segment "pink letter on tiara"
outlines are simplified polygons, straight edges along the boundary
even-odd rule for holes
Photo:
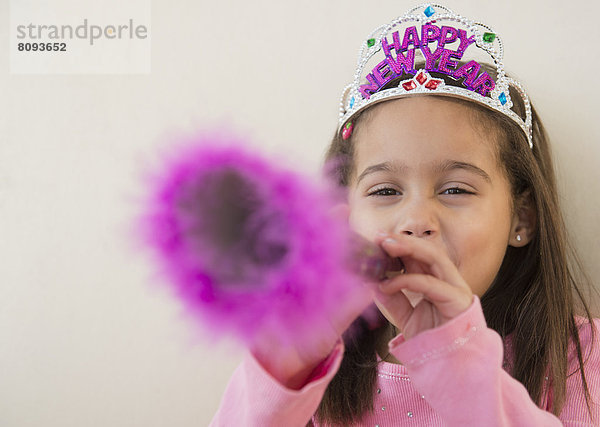
[[[487,72],[483,72],[479,77],[474,83],[474,90],[481,94],[481,95],[486,96],[490,91],[494,89],[495,83],[492,79]]]
[[[386,37],[382,38],[381,43],[383,49],[386,56],[390,55],[390,52],[392,48],[396,50],[399,53],[401,49],[400,48],[399,32],[397,31],[392,34],[393,41],[392,46],[389,45]]]
[[[453,77],[458,80],[463,77],[467,77],[466,78],[463,83],[469,89],[473,90],[473,85],[476,79],[481,67],[479,63],[473,60],[471,60],[462,66],[456,71],[453,73]]]
[[[403,41],[401,48],[402,52],[403,51],[407,49],[409,44],[413,44],[414,48],[418,48],[421,44],[419,38],[418,33],[415,26],[411,26],[411,27],[406,28]]]
[[[457,53],[451,50],[443,49],[440,59],[438,67],[438,71],[446,74],[452,76],[454,71],[456,70],[457,62],[450,60],[450,57],[455,58],[453,59],[460,60],[462,57],[462,53]]]
[[[430,50],[428,46],[424,46],[420,49],[425,57],[426,61],[426,63],[425,68],[429,71],[437,71],[435,64],[436,60],[438,59],[444,50],[443,48],[437,48],[435,52],[433,54]]]
[[[425,46],[432,41],[438,41],[438,46],[440,41],[440,28],[435,25],[431,24],[424,24],[422,27],[421,45]]]
[[[401,77],[403,69],[407,73],[411,74],[415,74],[414,64],[415,50],[411,49],[406,51],[406,57],[403,53],[399,52],[398,53],[395,60],[391,55],[388,55],[386,59],[389,64],[395,73]]]
[[[375,93],[380,89],[380,87],[372,73],[371,73],[366,76],[366,79],[371,83],[369,84],[365,84],[361,85],[359,89],[364,99],[368,99],[370,98],[370,94]]]
[[[475,35],[471,35],[473,36],[467,38],[467,34],[465,30],[460,29],[459,31],[460,41],[460,45],[458,49],[458,52],[464,53],[464,50],[470,46],[471,44],[475,42]]]
[[[376,80],[379,85],[382,86],[388,82],[395,76],[391,69],[390,70],[390,65],[386,58],[373,68],[372,73]],[[402,54],[400,53],[397,55],[402,56]]]
[[[458,31],[456,28],[448,26],[442,26],[441,31],[440,40],[438,46],[443,48],[446,44],[450,44],[457,40],[458,36]]]

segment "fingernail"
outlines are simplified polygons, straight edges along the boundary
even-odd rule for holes
[[[386,238],[383,242],[384,243],[388,243],[392,244],[396,243],[396,240],[390,237]]]

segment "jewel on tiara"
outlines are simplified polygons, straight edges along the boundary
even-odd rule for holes
[[[503,47],[501,38],[488,26],[465,18],[438,4],[423,4],[410,10],[404,15],[374,30],[360,48],[358,63],[353,82],[344,88],[340,102],[339,132],[359,112],[371,105],[385,100],[421,94],[438,94],[463,98],[482,104],[507,116],[519,125],[527,137],[529,145],[533,149],[532,134],[532,114],[529,99],[520,83],[506,76],[502,61]],[[525,108],[524,119],[515,112],[509,90],[511,86],[521,98]],[[384,55],[383,60],[376,58],[377,63],[369,72],[366,66],[374,56],[382,51]],[[489,65],[495,68],[495,77],[489,75],[481,65],[490,59]],[[458,85],[446,84],[444,80],[438,77],[443,75],[452,78]],[[389,87],[388,82],[400,78],[399,84]],[[422,60],[423,65],[417,70],[417,59]],[[430,47],[437,41],[434,52]],[[482,55],[486,61],[479,60]]]

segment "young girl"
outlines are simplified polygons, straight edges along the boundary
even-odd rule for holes
[[[599,320],[593,320],[582,296],[580,268],[569,248],[561,218],[550,151],[545,131],[520,84],[504,75],[501,40],[489,27],[477,24],[438,5],[418,7],[374,32],[362,45],[355,81],[347,87],[342,98],[340,125],[326,157],[336,160],[336,179],[348,190],[348,221],[358,233],[380,245],[390,256],[402,259],[404,274],[392,275],[381,283],[370,283],[368,295],[357,292],[359,302],[330,315],[331,330],[315,332],[313,345],[283,347],[268,339],[254,347],[233,375],[212,425],[302,426],[307,425],[449,425],[453,426],[522,425],[600,425],[600,349],[595,340]],[[373,300],[386,319],[375,328],[357,316]],[[361,333],[340,337],[353,321]],[[493,67],[486,66],[480,55],[485,55]]]

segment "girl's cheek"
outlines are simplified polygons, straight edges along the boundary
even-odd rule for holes
[[[367,238],[369,240],[373,240],[377,230],[377,220],[371,215],[368,212],[363,206],[350,203],[350,209],[349,222],[352,229],[363,237]]]
[[[352,205],[349,217],[349,223],[352,230],[362,235],[363,235],[362,230],[362,226],[361,221],[359,221],[356,209],[352,209]],[[367,236],[362,236],[365,237]]]
[[[474,293],[481,297],[490,286],[497,274],[503,259],[505,246],[500,245],[496,236],[488,231],[485,233],[474,233],[470,235],[461,236],[460,244],[456,248],[458,255],[459,272],[463,278],[469,285]]]

